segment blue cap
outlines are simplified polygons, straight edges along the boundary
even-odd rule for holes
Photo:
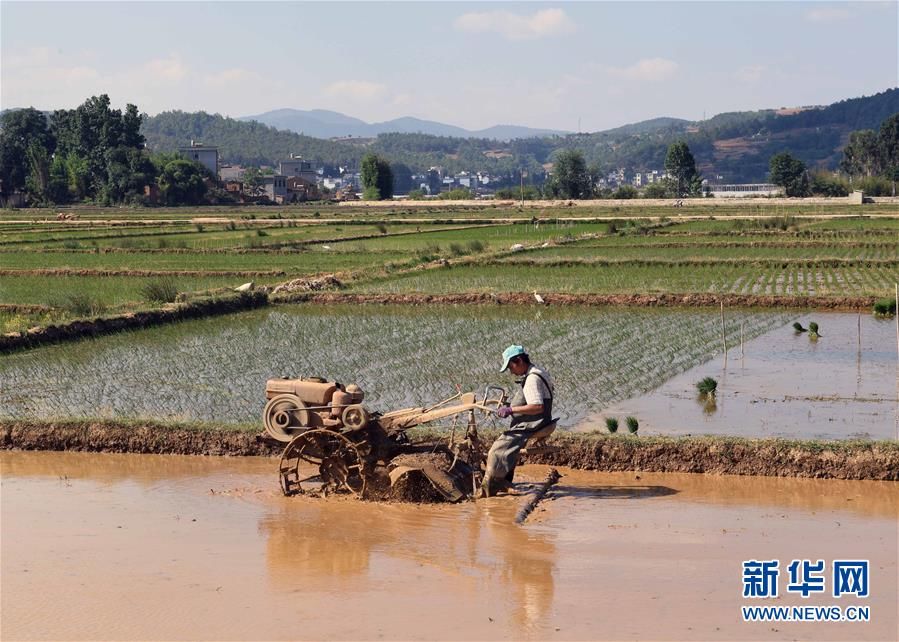
[[[500,372],[505,372],[508,368],[510,360],[517,356],[526,354],[524,347],[520,345],[511,345],[505,349],[502,354],[503,360],[503,365]]]

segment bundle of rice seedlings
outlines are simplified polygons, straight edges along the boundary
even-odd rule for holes
[[[799,322],[795,322],[791,325],[797,333],[802,333],[808,331]]]
[[[701,396],[710,397],[715,397],[717,386],[717,381],[711,377],[706,377],[695,384]]]
[[[809,327],[809,337],[812,339],[816,339],[821,336],[819,332],[819,328],[817,322],[810,322]]]
[[[629,416],[624,419],[630,433],[634,434],[638,433],[639,425],[637,418]]]
[[[874,314],[878,316],[890,316],[895,315],[897,308],[897,303],[895,298],[884,298],[877,300],[874,304]]]
[[[606,426],[610,433],[616,433],[618,429],[618,419],[614,417],[606,417],[605,422]]]

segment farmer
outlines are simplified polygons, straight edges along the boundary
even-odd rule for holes
[[[532,363],[523,345],[511,345],[502,353],[503,363],[500,373],[508,370],[517,377],[518,389],[513,396],[509,405],[499,407],[496,414],[502,418],[512,417],[510,427],[499,436],[488,453],[486,472],[481,491],[482,496],[490,496],[498,491],[510,489],[520,450],[534,434],[552,423],[552,412],[554,383],[548,372]]]

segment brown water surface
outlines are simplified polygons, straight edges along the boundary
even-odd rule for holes
[[[563,471],[564,478],[523,527],[512,522],[523,497],[503,497],[455,506],[379,504],[343,499],[282,498],[277,488],[276,461],[264,458],[218,458],[37,452],[1,452],[2,510],[2,639],[22,639],[404,639],[609,639],[710,640],[741,639],[892,640],[897,638],[897,520],[899,516],[899,483],[877,482]],[[871,623],[743,624],[742,561],[752,559],[781,560],[781,597],[761,605],[866,605],[871,607]],[[815,597],[805,600],[785,592],[786,565],[793,559],[871,559],[871,595],[868,599]],[[521,470],[522,481],[542,479],[547,469],[531,465]],[[523,494],[534,487],[520,483]]]

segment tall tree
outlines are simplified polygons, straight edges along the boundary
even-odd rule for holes
[[[578,150],[567,149],[558,153],[555,160],[550,178],[544,188],[551,197],[572,199],[585,199],[593,197],[593,186],[583,153]]]
[[[878,133],[878,147],[880,160],[883,170],[886,175],[892,182],[892,192],[894,197],[896,194],[896,183],[899,178],[899,113],[896,113],[883,121]]]
[[[370,153],[363,157],[361,165],[361,175],[363,187],[366,198],[379,199],[390,199],[393,194],[394,177],[389,162],[376,154]]]
[[[124,115],[118,109],[111,109],[109,95],[103,94],[88,99],[74,110],[56,110],[51,119],[51,126],[57,140],[56,153],[69,158],[77,158],[81,167],[86,170],[84,196],[108,201],[112,197],[124,193],[112,183],[121,183],[120,155],[112,152],[118,148],[141,150],[145,141],[140,131],[142,119],[136,106],[128,104]]]
[[[668,148],[665,160],[665,168],[672,181],[672,186],[676,196],[681,197],[692,195],[698,195],[701,191],[701,177],[696,168],[695,159],[688,146],[683,140],[671,144]]]
[[[769,162],[770,176],[770,181],[774,184],[784,187],[787,197],[801,197],[809,195],[809,180],[805,163],[801,160],[792,156],[789,152],[782,152],[772,157]]]
[[[877,173],[880,164],[878,144],[878,135],[872,130],[860,130],[851,132],[840,163],[840,169],[851,177],[864,176],[869,177]]]
[[[47,119],[43,113],[32,108],[5,112],[0,120],[0,179],[3,191],[8,193],[25,188],[29,178],[34,170],[36,160],[44,159],[52,153],[55,146],[55,140],[48,126]]]

